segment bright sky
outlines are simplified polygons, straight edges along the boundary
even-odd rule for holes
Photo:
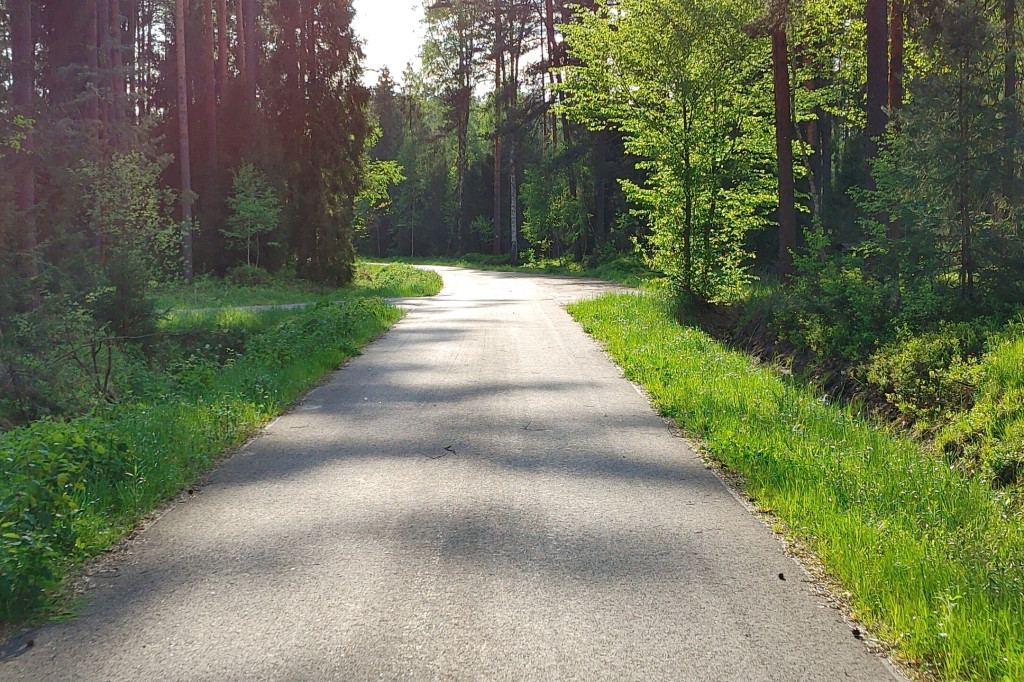
[[[354,0],[355,17],[354,26],[355,32],[363,40],[365,57],[364,65],[366,72],[363,80],[368,84],[376,83],[379,68],[388,66],[395,81],[400,81],[407,63],[412,62],[419,67],[419,52],[422,41],[423,32],[420,20],[423,14],[422,0]]]

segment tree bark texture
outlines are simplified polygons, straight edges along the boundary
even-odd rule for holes
[[[501,236],[501,167],[502,163],[501,158],[502,147],[501,140],[501,92],[503,85],[502,73],[503,55],[501,36],[501,22],[500,11],[496,6],[494,18],[495,24],[494,67],[494,110],[495,124],[493,184],[493,255],[500,255],[502,251]]]
[[[772,32],[772,53],[775,112],[776,143],[778,160],[779,242],[779,252],[778,263],[780,271],[784,277],[792,274],[793,266],[792,251],[797,247],[797,230],[795,205],[794,165],[792,145],[793,137],[793,125],[791,103],[791,92],[789,78],[789,63],[788,44],[785,25],[781,24]]]
[[[13,104],[16,112],[29,120],[34,119],[33,104],[35,85],[34,65],[35,47],[31,0],[11,0],[9,5],[13,76]],[[17,180],[16,207],[19,217],[20,233],[17,238],[21,250],[20,259],[21,275],[30,280],[38,274],[36,262],[37,230],[35,215],[35,167],[32,130],[28,129],[18,156],[19,176]]]
[[[217,95],[219,105],[224,103],[226,96],[226,89],[228,81],[228,59],[229,47],[228,24],[228,0],[217,0]]]
[[[175,47],[177,72],[176,76],[177,88],[179,147],[179,159],[181,186],[180,200],[183,226],[183,250],[184,272],[186,281],[191,282],[193,278],[192,194],[191,187],[191,169],[188,103],[188,83],[186,67],[185,34],[185,21],[187,9],[187,0],[175,0]]]
[[[890,54],[888,78],[888,106],[891,113],[902,107],[904,98],[903,78],[905,69],[904,62],[905,11],[904,0],[891,0],[890,23]]]
[[[258,47],[256,40],[256,25],[257,13],[256,0],[240,0],[242,7],[246,72],[244,81],[246,102],[250,112],[255,112],[257,91]]]
[[[888,103],[888,44],[887,5],[886,0],[866,0],[865,15],[867,30],[867,124],[866,128],[867,144],[867,156],[869,160],[878,156],[878,138],[884,134],[888,117],[885,110]],[[875,185],[869,164],[867,188],[874,189]]]

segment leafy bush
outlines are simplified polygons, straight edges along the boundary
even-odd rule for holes
[[[783,334],[798,346],[807,347],[820,357],[854,361],[863,359],[892,335],[892,311],[888,304],[889,295],[880,285],[864,276],[860,259],[853,257],[840,257],[817,263],[813,271],[807,266],[808,260],[796,258],[802,275],[795,280],[787,305],[779,311],[775,322]]]
[[[254,287],[271,286],[277,283],[277,278],[271,273],[266,270],[255,265],[244,264],[230,269],[225,275],[224,282],[232,286],[247,287]]]
[[[966,410],[972,406],[979,375],[977,357],[983,348],[984,338],[977,325],[942,323],[937,331],[913,336],[904,328],[897,341],[882,348],[871,357],[867,365],[867,380],[885,395],[887,401],[909,422],[919,422],[925,429],[938,420]]]
[[[415,268],[406,264],[393,263],[385,266],[373,274],[368,288],[375,295],[387,298],[393,298],[413,296],[431,296],[437,294],[443,286],[443,280],[434,270]]]
[[[13,615],[20,615],[37,606],[45,591],[56,586],[60,578],[60,563],[63,558],[78,558],[82,548],[78,545],[80,512],[88,497],[95,497],[130,470],[131,456],[122,443],[110,435],[100,420],[89,418],[66,423],[49,420],[41,420],[0,437],[3,479],[0,494],[0,611]]]
[[[278,227],[281,211],[280,203],[267,175],[250,163],[245,163],[233,173],[233,194],[227,198],[228,207],[232,212],[227,221],[227,227],[221,229],[221,233],[234,247],[245,251],[247,266],[259,266],[261,241],[267,246],[279,246],[270,236]]]
[[[1024,328],[1014,325],[983,359],[978,367],[979,381],[978,396],[974,408],[955,419],[938,434],[935,447],[956,463],[968,470],[985,476],[998,486],[1010,486],[1019,483],[1024,475]]]

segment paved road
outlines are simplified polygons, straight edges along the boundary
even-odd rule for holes
[[[33,633],[34,647],[10,646],[0,665],[2,680],[556,680],[892,680],[892,669],[852,635],[759,520],[753,518],[654,413],[630,383],[559,306],[601,288],[578,280],[442,269],[447,286],[439,297],[412,303],[409,317],[222,467],[192,498],[174,505],[133,543],[130,555],[99,576],[80,617]]]

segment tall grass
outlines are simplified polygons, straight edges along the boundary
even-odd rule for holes
[[[935,671],[942,679],[1024,680],[1024,516],[1008,496],[925,452],[919,444],[892,434],[755,363],[748,356],[727,349],[697,329],[679,326],[663,298],[648,296],[612,296],[573,305],[569,310],[608,350],[630,377],[645,386],[659,410],[702,439],[708,454],[744,479],[746,490],[816,552],[829,573],[848,590],[855,615],[870,626],[903,657]]]
[[[218,308],[230,308],[301,303],[311,303],[342,299],[354,295],[375,296],[391,298],[434,295],[440,291],[442,284],[440,276],[431,271],[412,268],[407,265],[396,263],[386,265],[360,262],[355,267],[353,287],[338,289],[323,287],[281,276],[267,275],[267,280],[254,285],[242,285],[211,276],[197,277],[192,284],[179,284],[163,287],[158,291],[157,306],[158,310],[179,311]]]

